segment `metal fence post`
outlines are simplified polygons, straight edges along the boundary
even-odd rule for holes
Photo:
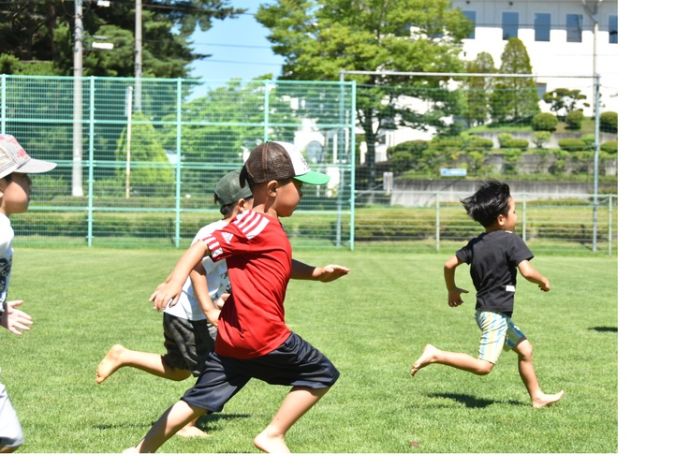
[[[594,89],[594,112],[595,122],[594,161],[594,172],[593,176],[594,180],[594,197],[593,214],[592,251],[597,252],[598,207],[599,178],[599,163],[600,141],[600,76],[595,74]]]
[[[527,240],[527,204],[526,199],[523,199],[522,204],[522,238],[525,243]]]
[[[0,78],[0,133],[5,135],[6,131],[6,75],[2,74]]]
[[[608,233],[608,255],[611,256],[612,254],[612,243],[613,235],[612,237],[613,215],[613,194],[609,194],[609,210]]]
[[[264,86],[264,131],[263,138],[264,142],[268,141],[269,137],[269,85],[270,81],[265,79]]]
[[[354,252],[355,244],[355,190],[356,150],[355,120],[356,118],[356,81],[351,81],[351,119],[350,126],[351,130],[350,159],[351,164],[350,171],[350,250]]]
[[[88,223],[87,243],[90,248],[93,244],[93,213],[94,209],[93,205],[94,165],[94,141],[95,95],[95,76],[90,76],[89,117],[89,157],[88,180],[88,212],[87,216],[88,220],[87,225]]]
[[[175,247],[179,249],[180,243],[181,210],[181,163],[182,165],[181,142],[182,133],[181,126],[181,119],[182,93],[181,78],[177,78],[177,92],[176,127],[176,151],[177,155],[176,172],[176,189],[175,212]]]
[[[436,220],[436,252],[440,252],[440,199],[438,190],[435,194],[435,198]]]

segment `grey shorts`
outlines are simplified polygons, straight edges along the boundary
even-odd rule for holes
[[[0,447],[12,448],[16,448],[23,444],[24,440],[23,432],[15,411],[11,403],[5,387],[1,382],[0,385]]]
[[[166,353],[163,357],[164,364],[173,368],[190,370],[195,377],[199,375],[209,354],[214,348],[217,331],[215,326],[206,320],[198,320],[194,321],[181,318],[163,312],[163,324]]]

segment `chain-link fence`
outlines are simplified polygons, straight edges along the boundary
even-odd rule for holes
[[[184,246],[201,226],[220,216],[211,199],[215,182],[228,170],[240,168],[250,149],[267,139],[295,142],[314,168],[332,176],[326,187],[304,187],[304,197],[296,216],[281,220],[293,241],[301,247],[444,249],[476,234],[478,226],[466,216],[458,201],[471,193],[472,184],[488,177],[509,181],[521,211],[520,235],[539,249],[615,252],[617,233],[617,154],[616,129],[595,129],[596,114],[569,123],[565,107],[537,131],[531,123],[537,105],[543,114],[545,105],[529,80],[530,92],[524,92],[522,82],[474,76],[451,87],[420,84],[357,85],[354,81],[318,82],[232,80],[203,90],[209,83],[179,79],[141,79],[141,108],[133,106],[135,81],[130,78],[82,78],[80,99],[76,98],[73,78],[0,75],[0,131],[15,135],[31,155],[59,163],[53,172],[35,176],[31,212],[12,217],[19,244],[38,245],[57,242],[61,245]],[[361,111],[366,102],[376,102],[377,127],[369,129]],[[603,194],[591,194],[595,172]],[[593,153],[608,144],[595,169]],[[575,106],[566,96],[560,104]]]
[[[12,76],[3,75],[0,90],[0,131],[15,135],[32,156],[57,162],[59,167],[47,174],[35,176],[31,214],[17,215],[13,222],[18,235],[39,239],[61,240],[63,244],[97,244],[103,240],[123,245],[171,244],[179,246],[181,239],[192,238],[198,228],[220,216],[213,205],[212,194],[216,182],[227,170],[240,169],[251,148],[268,139],[293,142],[301,149],[313,167],[332,176],[326,187],[305,187],[301,210],[322,212],[335,226],[350,202],[354,133],[353,112],[355,93],[354,83],[334,82],[230,81],[198,97],[192,97],[200,82],[180,79],[141,79],[142,108],[132,108],[133,79],[91,77],[81,80],[82,95],[75,95],[73,78]],[[307,235],[332,238],[333,233],[310,230]]]

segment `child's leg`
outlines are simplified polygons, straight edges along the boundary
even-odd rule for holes
[[[173,435],[183,427],[206,413],[205,409],[190,406],[187,402],[180,400],[167,410],[157,421],[151,428],[146,435],[134,449],[127,450],[127,452],[150,453],[154,452]]]
[[[427,344],[424,349],[420,357],[412,365],[410,373],[413,377],[421,368],[433,363],[443,364],[480,375],[485,375],[491,372],[494,365],[492,362],[474,357],[464,353],[460,353],[444,351],[437,348],[430,344]]]
[[[177,381],[186,379],[191,373],[189,370],[170,367],[166,364],[159,354],[130,350],[118,344],[112,346],[97,368],[96,377],[96,383],[101,383],[121,367],[133,367],[157,376]]]
[[[550,405],[560,400],[565,392],[561,391],[555,394],[545,394],[540,388],[533,363],[533,349],[527,338],[518,343],[514,350],[518,355],[518,367],[521,378],[531,398],[533,407],[540,408]]]
[[[288,453],[290,452],[285,442],[285,435],[292,425],[316,403],[321,397],[327,393],[330,387],[315,389],[303,387],[293,387],[284,400],[281,406],[271,422],[260,434],[255,437],[254,442],[255,446],[261,450],[268,453]]]

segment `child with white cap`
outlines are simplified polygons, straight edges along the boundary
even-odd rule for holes
[[[22,300],[7,301],[13,254],[12,242],[14,238],[14,234],[9,217],[13,214],[26,212],[29,206],[32,183],[29,174],[51,171],[57,164],[32,158],[12,135],[0,134],[0,326],[14,334],[19,335],[31,328],[33,322],[30,316],[17,308],[23,304]],[[4,385],[0,382],[0,453],[15,451],[24,441],[23,432]]]

